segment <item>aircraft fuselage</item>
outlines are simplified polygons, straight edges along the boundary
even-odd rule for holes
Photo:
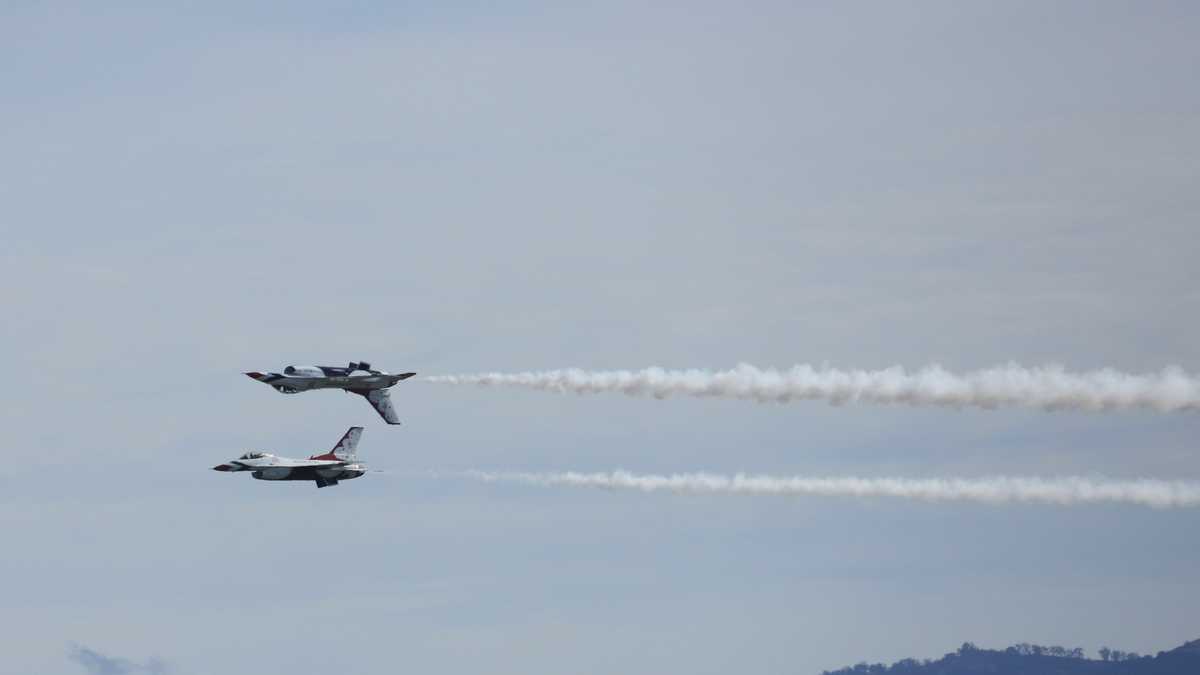
[[[357,478],[365,474],[365,469],[361,464],[353,463],[335,465],[315,460],[300,460],[264,455],[261,459],[251,460],[232,460],[213,468],[219,471],[234,472],[251,472],[251,476],[256,479],[274,481],[299,480],[313,481],[320,478],[336,480]]]
[[[412,372],[396,374],[371,369],[370,364],[363,362],[352,362],[346,367],[320,366],[287,366],[282,373],[246,372],[246,376],[268,385],[283,394],[292,394],[321,389],[338,389],[363,396],[388,424],[400,424],[399,420],[394,410],[387,390],[399,382],[414,376]]]
[[[307,459],[294,459],[256,451],[247,452],[236,459],[214,466],[214,470],[225,472],[250,472],[252,477],[259,480],[276,481],[314,481],[319,488],[338,484],[339,480],[346,480],[360,477],[366,473],[366,467],[356,459],[358,441],[362,433],[363,427],[350,427],[330,452],[312,456]]]
[[[414,375],[411,373],[393,374],[377,373],[319,375],[311,374],[247,373],[248,376],[271,386],[282,393],[299,393],[305,391],[324,389],[342,389],[354,391],[367,391],[390,388],[399,382]]]

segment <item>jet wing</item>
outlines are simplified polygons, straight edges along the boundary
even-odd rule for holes
[[[387,389],[377,389],[364,392],[362,391],[353,391],[364,396],[372,406],[388,424],[399,425],[400,421],[393,407]]]
[[[349,463],[343,460],[294,459],[286,458],[281,458],[271,467],[288,468],[318,468],[343,466]]]

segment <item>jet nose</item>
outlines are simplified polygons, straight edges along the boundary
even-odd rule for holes
[[[228,472],[233,470],[232,466],[228,464],[221,464],[214,467],[213,466],[213,470],[220,471]]]
[[[259,380],[260,381],[265,378],[265,375],[259,372],[246,372],[245,375],[255,380]]]

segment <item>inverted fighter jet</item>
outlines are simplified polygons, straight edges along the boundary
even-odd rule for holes
[[[237,459],[215,466],[214,470],[227,472],[250,471],[253,478],[261,480],[282,481],[315,481],[317,487],[336,486],[340,480],[348,480],[362,476],[366,471],[365,465],[357,461],[356,449],[363,427],[351,427],[332,450],[324,454],[314,455],[307,459],[293,459],[262,452],[247,452]]]
[[[281,393],[293,394],[316,389],[339,389],[363,396],[388,424],[400,424],[389,397],[387,389],[416,374],[412,372],[393,375],[379,370],[372,370],[368,362],[350,362],[347,367],[313,366],[287,366],[282,373],[246,372],[247,376],[271,386]]]

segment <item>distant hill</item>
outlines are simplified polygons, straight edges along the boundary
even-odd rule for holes
[[[935,661],[929,660],[904,659],[891,665],[862,663],[835,671],[824,671],[824,675],[1200,675],[1200,638],[1154,656],[1145,656],[1102,647],[1099,659],[1087,658],[1081,648],[1069,649],[1058,646],[1045,646],[1023,643],[1000,650],[981,649],[969,643]]]

